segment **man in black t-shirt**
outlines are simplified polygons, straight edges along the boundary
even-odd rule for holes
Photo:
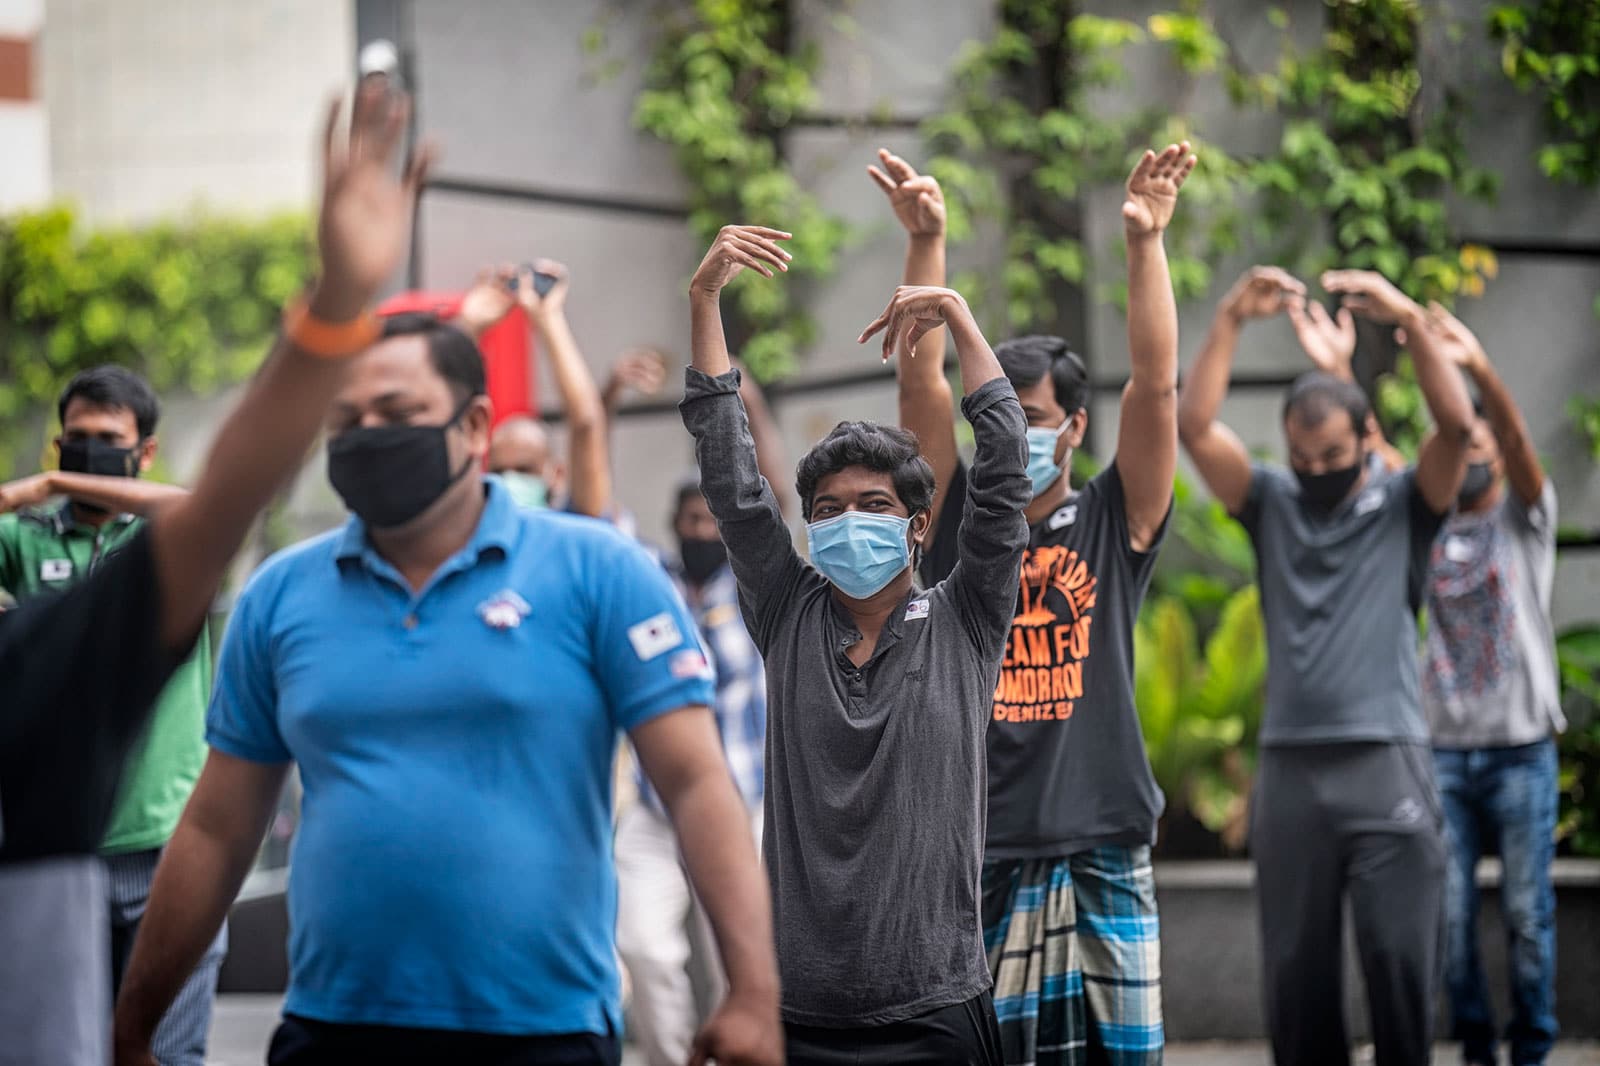
[[[1160,1062],[1162,1054],[1158,927],[1150,853],[1163,800],[1152,776],[1133,699],[1133,627],[1170,511],[1176,462],[1177,319],[1162,237],[1194,160],[1186,144],[1146,153],[1129,178],[1122,214],[1128,246],[1130,379],[1124,391],[1116,460],[1079,492],[1072,492],[1065,470],[1086,429],[1089,385],[1083,364],[1060,337],[1021,337],[994,349],[1027,417],[1033,500],[1026,512],[1031,539],[1022,564],[1020,593],[987,729],[988,819],[983,888],[985,939],[1007,1063],[1066,1064],[1110,1055],[1116,1062]],[[941,334],[931,334],[899,368],[901,422],[916,434],[938,485],[920,574],[929,585],[952,571],[961,512],[944,501],[964,498],[966,471],[957,454]],[[944,207],[937,183],[886,151],[870,171],[910,234],[905,283],[944,284]]]
[[[285,332],[219,433],[193,493],[161,509],[124,548],[66,593],[40,596],[0,616],[0,819],[0,1066],[103,1066],[108,1060],[110,966],[103,869],[96,852],[106,828],[124,759],[149,716],[156,694],[192,647],[222,577],[255,517],[301,462],[344,375],[339,356],[359,354],[377,328],[369,307],[405,252],[421,165],[411,167],[403,183],[390,175],[407,105],[379,78],[365,83],[354,105],[348,150],[337,144],[330,115],[320,228],[322,271],[308,300],[289,315]],[[149,1054],[126,1060],[154,1066]]]

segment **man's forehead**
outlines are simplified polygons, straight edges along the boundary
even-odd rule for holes
[[[862,496],[872,493],[882,493],[898,501],[892,477],[889,473],[860,466],[852,466],[821,476],[818,481],[814,496],[836,496],[851,497]]]
[[[425,339],[417,334],[384,339],[353,361],[348,379],[339,394],[338,402],[351,403],[372,402],[385,395],[399,394],[423,399],[449,395],[449,385],[432,364]]]
[[[81,397],[73,397],[67,404],[63,417],[63,424],[92,420],[99,423],[113,422],[124,425],[131,430],[137,431],[137,417],[133,409],[120,405],[99,404]]]

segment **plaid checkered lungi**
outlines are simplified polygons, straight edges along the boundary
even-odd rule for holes
[[[995,984],[994,998],[1007,1066],[1073,1066],[1101,1062],[1117,1066],[1153,1066],[1162,1062],[1164,1039],[1160,993],[1159,928],[1149,847],[1106,846],[1058,858],[986,862],[983,871],[983,913],[986,949]]]

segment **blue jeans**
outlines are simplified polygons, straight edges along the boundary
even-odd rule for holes
[[[1455,1038],[1461,1041],[1466,1062],[1494,1063],[1496,1034],[1487,987],[1478,956],[1476,864],[1486,845],[1496,844],[1503,864],[1501,904],[1507,935],[1513,1017],[1505,1033],[1515,1066],[1543,1063],[1558,1033],[1554,1009],[1555,943],[1554,892],[1550,876],[1558,798],[1558,758],[1553,739],[1525,746],[1466,750],[1435,749],[1434,758],[1444,806],[1449,856],[1446,899],[1448,928],[1446,981]]]

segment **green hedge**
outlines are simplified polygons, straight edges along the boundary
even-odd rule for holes
[[[259,363],[275,330],[280,308],[309,278],[313,245],[310,220],[301,213],[251,221],[205,216],[144,227],[83,230],[68,208],[57,208],[0,218],[0,476],[11,472],[16,463],[20,420],[53,406],[58,389],[77,371],[105,362],[127,365],[149,378],[159,393],[174,390],[208,391],[244,378]]]

